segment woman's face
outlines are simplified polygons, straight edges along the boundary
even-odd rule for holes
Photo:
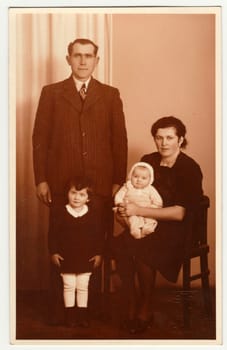
[[[173,156],[179,152],[181,145],[183,141],[183,137],[179,137],[177,136],[175,127],[169,127],[165,128],[159,128],[154,138],[155,143],[158,151],[161,154],[162,158],[168,158]]]

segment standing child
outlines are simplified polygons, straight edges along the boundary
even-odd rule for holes
[[[141,207],[161,208],[163,204],[162,199],[156,189],[152,185],[154,178],[153,172],[153,168],[147,163],[143,162],[138,162],[133,165],[130,171],[128,176],[128,180],[120,189],[115,196],[115,204],[117,207],[122,203],[132,203],[136,204]],[[150,218],[146,218],[141,216],[137,216],[133,215],[128,218],[127,222],[130,228],[130,232],[134,238],[139,239],[144,237],[154,231],[157,225],[157,220]]]
[[[49,248],[52,262],[58,267],[63,281],[63,295],[65,310],[65,319],[66,325],[70,327],[75,324],[75,314],[77,314],[77,324],[85,328],[89,326],[87,309],[88,305],[88,290],[89,280],[93,270],[101,265],[101,255],[103,239],[100,233],[99,224],[100,221],[92,205],[92,192],[87,179],[76,177],[68,182],[66,188],[67,204],[59,209],[58,216],[55,218],[53,227],[49,234]]]

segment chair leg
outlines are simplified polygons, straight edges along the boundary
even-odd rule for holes
[[[211,316],[212,312],[211,301],[210,287],[209,282],[209,277],[208,262],[208,258],[207,254],[202,254],[200,257],[200,262],[202,278],[202,289],[204,302],[205,310],[207,316]]]
[[[191,294],[190,289],[190,272],[191,268],[190,259],[188,259],[188,260],[184,262],[183,267],[183,322],[184,328],[189,328],[190,326],[190,298]]]
[[[104,257],[103,266],[103,291],[102,295],[103,301],[103,312],[102,319],[105,320],[109,319],[110,317],[110,306],[111,280],[111,260],[109,256],[105,256],[107,257]]]

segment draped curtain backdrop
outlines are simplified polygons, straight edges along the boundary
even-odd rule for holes
[[[14,27],[16,31],[15,54],[14,64],[16,65],[16,161],[16,199],[17,203],[16,216],[16,243],[17,289],[45,289],[48,285],[48,256],[47,245],[48,211],[36,198],[32,162],[32,133],[35,115],[41,90],[44,85],[65,79],[70,75],[71,71],[66,61],[67,47],[70,42],[79,37],[92,39],[99,47],[100,62],[93,76],[105,83],[110,83],[110,65],[111,49],[110,45],[111,15],[103,14],[90,14],[86,13],[78,14],[68,13],[64,14],[52,13],[18,14],[14,16],[15,23]]]

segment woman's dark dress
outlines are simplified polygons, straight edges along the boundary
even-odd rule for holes
[[[93,262],[89,262],[90,258],[96,255],[101,255],[103,239],[97,224],[97,217],[91,207],[86,214],[80,217],[75,218],[69,213],[65,207],[62,207],[59,211],[49,235],[49,248],[50,254],[58,253],[65,259],[61,263],[61,272],[74,273],[80,273],[92,271]]]
[[[135,256],[153,268],[159,270],[162,275],[169,281],[176,282],[182,262],[183,257],[184,235],[184,221],[159,221],[155,232],[141,239],[134,239],[127,230],[119,240],[122,246],[124,254],[130,256]],[[191,209],[195,210],[203,193],[202,188],[202,173],[200,167],[192,158],[181,152],[172,168],[160,166],[161,157],[159,153],[155,153],[144,155],[141,160],[150,164],[154,170],[154,179],[153,186],[157,189],[163,200],[163,207],[178,205],[186,208],[186,212]]]

